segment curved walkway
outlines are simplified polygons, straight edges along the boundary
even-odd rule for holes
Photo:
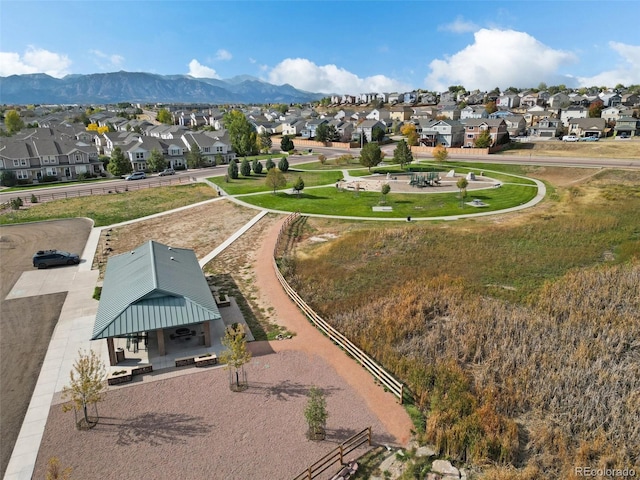
[[[398,444],[406,446],[410,438],[412,423],[406,411],[393,394],[376,385],[373,377],[314,327],[283,290],[275,274],[272,258],[274,249],[283,220],[272,228],[262,242],[255,269],[256,283],[260,289],[260,294],[273,308],[278,324],[295,333],[293,339],[273,342],[257,342],[253,347],[257,350],[264,347],[259,343],[266,343],[275,351],[296,350],[320,356],[329,364],[357,391],[361,394],[368,408],[375,413],[391,435],[395,437]]]

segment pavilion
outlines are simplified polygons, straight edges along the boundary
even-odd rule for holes
[[[110,364],[116,365],[118,360],[114,346],[114,338],[133,338],[136,342],[142,339],[146,342],[150,336],[156,336],[159,356],[166,356],[165,331],[172,331],[171,338],[176,334],[194,335],[195,331],[190,328],[198,326],[203,336],[203,346],[211,347],[211,322],[223,322],[217,305],[201,269],[194,251],[189,249],[175,248],[150,241],[129,252],[111,257],[107,263],[101,295],[91,340],[107,339]]]

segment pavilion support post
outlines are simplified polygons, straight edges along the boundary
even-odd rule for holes
[[[109,359],[110,365],[113,366],[117,365],[117,360],[114,345],[114,341],[112,337],[108,337],[107,339],[107,343]]]
[[[204,323],[203,321],[204,337],[205,347],[210,347],[212,346],[211,337],[211,321],[205,321]]]
[[[164,336],[164,331],[161,327],[160,329],[156,330],[157,336],[158,348],[158,352],[159,356],[163,356],[166,355],[165,341]]]

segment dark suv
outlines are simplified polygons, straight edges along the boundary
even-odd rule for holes
[[[72,265],[80,263],[80,258],[78,254],[73,254],[68,252],[56,250],[39,250],[33,257],[33,266],[40,269],[44,269],[50,266],[61,265]]]

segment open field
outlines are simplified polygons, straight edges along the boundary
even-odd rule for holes
[[[200,184],[182,186],[164,187],[88,197],[79,197],[33,205],[27,209],[23,208],[19,210],[6,210],[0,214],[0,224],[24,223],[52,219],[84,217],[92,218],[97,226],[109,225],[188,205],[213,198],[217,196],[217,192],[209,186]]]
[[[638,344],[623,342],[637,337],[640,299],[637,287],[640,252],[640,172],[532,167],[530,174],[556,186],[549,200],[529,210],[513,214],[436,224],[403,224],[391,227],[310,218],[286,278],[317,312],[406,381],[415,394],[417,403],[428,416],[424,439],[437,445],[441,452],[461,462],[483,463],[488,460],[529,468],[530,477],[574,478],[573,467],[587,461],[594,465],[640,465],[639,414],[626,406],[636,402],[640,380]]]
[[[513,143],[512,148],[506,149],[496,154],[516,155],[529,156],[529,155],[538,156],[576,157],[595,158],[621,158],[640,159],[640,139],[617,140],[612,138],[610,139],[604,139],[597,142],[565,142],[554,140],[544,141],[540,141],[532,143]]]

